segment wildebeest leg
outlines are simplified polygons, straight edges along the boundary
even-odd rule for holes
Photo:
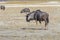
[[[41,23],[41,21],[38,22]]]
[[[37,20],[35,20],[36,24],[37,26]]]
[[[45,20],[45,31],[47,28],[47,24],[48,24],[47,20]]]
[[[35,18],[36,26],[37,24],[37,16],[36,14]]]
[[[47,26],[49,22],[49,18],[47,17],[45,21],[45,29],[46,27]]]

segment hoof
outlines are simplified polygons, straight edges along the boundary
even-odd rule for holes
[[[48,30],[46,27],[44,30]]]
[[[48,29],[43,29],[46,30]]]

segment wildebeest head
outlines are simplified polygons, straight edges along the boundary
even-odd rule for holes
[[[5,6],[3,5],[1,5],[1,9],[4,10],[5,10]]]
[[[29,8],[25,8],[23,9],[22,9],[20,13],[25,13],[30,12],[30,9]]]
[[[32,20],[34,20],[34,15],[35,11],[31,12],[30,13],[26,15],[26,21],[29,22]]]

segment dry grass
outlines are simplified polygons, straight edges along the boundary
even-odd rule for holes
[[[32,21],[30,23],[26,22],[26,20],[25,20],[25,14],[22,14],[20,12],[24,8],[21,8],[21,7],[10,7],[10,8],[6,8],[6,10],[4,11],[3,10],[0,10],[0,35],[2,35],[0,38],[1,40],[4,40],[4,39],[11,39],[11,40],[30,40],[31,39],[31,40],[37,40],[38,39],[38,40],[42,40],[43,39],[43,40],[59,40],[60,38],[59,37],[60,37],[60,31],[59,31],[60,29],[59,29],[60,28],[60,7],[35,7],[35,8],[30,7],[31,11],[39,9],[45,12],[47,12],[49,14],[49,20],[51,21],[49,23],[47,27],[48,27],[48,30],[31,30],[31,29],[29,30],[29,29],[26,30],[21,30],[21,28],[44,28],[44,22],[41,24],[38,23],[38,25],[35,24],[35,21]],[[10,35],[9,32],[6,33],[3,33],[6,32],[8,30],[9,31],[9,30],[13,32]],[[11,37],[15,35],[15,36],[19,36],[19,37]],[[2,30],[2,33],[1,33],[1,30]],[[3,30],[5,31],[3,32]],[[3,35],[3,34],[5,34]],[[22,35],[22,36],[21,35]],[[43,36],[42,35],[43,35]],[[8,36],[8,37],[7,37]],[[41,37],[42,36],[42,37]]]
[[[5,24],[11,25],[9,24],[13,25],[15,24],[16,25],[21,26],[25,26],[23,24],[26,24],[27,25],[27,22],[25,20],[25,14],[21,14],[20,11],[24,8],[15,7],[17,8],[13,7],[15,8],[6,8],[6,10],[5,11],[1,10],[0,13],[0,21],[2,21],[7,22]],[[59,17],[60,14],[59,12],[60,8],[59,10],[60,7],[53,7],[55,8],[51,7],[36,7],[34,8],[30,7],[31,11],[39,9],[45,12],[49,13],[49,15],[50,23],[54,24],[55,23],[60,23],[60,15]],[[30,21],[29,26],[31,23],[35,25],[35,23],[31,22]],[[9,23],[9,22],[10,22],[11,23]],[[20,24],[22,25],[19,25]],[[26,23],[25,23],[25,22],[26,22]]]

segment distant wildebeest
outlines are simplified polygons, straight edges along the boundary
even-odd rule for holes
[[[41,10],[35,10],[37,11],[30,12],[30,13],[26,15],[26,21],[29,22],[32,20],[35,20],[37,24],[37,22],[38,20],[40,24],[42,21],[45,21],[45,30],[46,28],[46,27],[49,22],[49,14],[45,12],[39,11]]]
[[[3,5],[1,5],[0,8],[1,10],[5,10],[5,6]]]
[[[29,8],[25,8],[23,9],[22,9],[20,13],[26,13],[30,12],[30,9]]]

